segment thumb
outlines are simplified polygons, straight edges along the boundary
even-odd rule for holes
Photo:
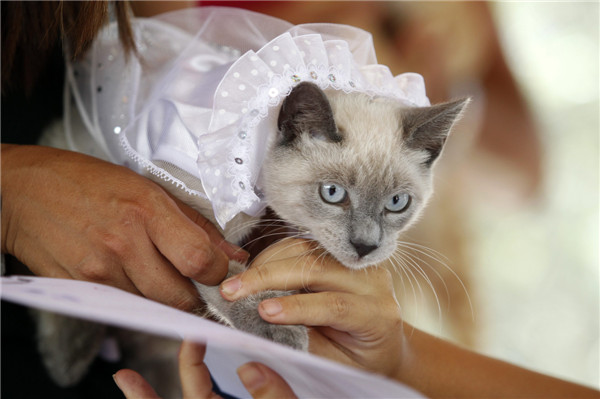
[[[238,375],[243,384],[254,399],[265,399],[298,398],[284,379],[272,370],[263,364],[252,362],[242,365],[237,371]]]
[[[207,233],[209,239],[215,246],[223,251],[231,260],[235,260],[241,263],[245,263],[249,257],[249,253],[237,245],[226,241],[215,225],[209,220],[201,214],[177,198],[173,197],[174,200],[182,212],[192,221]]]
[[[129,369],[122,369],[113,375],[114,381],[127,399],[161,399],[147,381],[138,373]]]

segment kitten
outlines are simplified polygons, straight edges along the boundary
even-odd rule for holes
[[[279,115],[277,139],[268,153],[263,167],[264,193],[268,205],[279,217],[299,231],[307,233],[324,249],[347,267],[357,269],[380,263],[390,257],[395,250],[399,233],[416,220],[432,192],[432,167],[441,152],[452,125],[459,117],[468,100],[461,100],[425,108],[408,108],[391,99],[372,98],[365,94],[334,91],[324,92],[314,84],[305,82],[296,86],[282,104]],[[299,349],[306,349],[308,341],[304,327],[275,325],[264,322],[257,313],[258,303],[266,298],[290,293],[267,292],[234,302],[224,301],[217,288],[195,284],[215,316],[235,327]],[[230,261],[230,275],[243,271],[244,266]],[[240,231],[234,220],[230,229]],[[229,224],[224,233],[228,239]]]
[[[461,100],[423,108],[406,107],[395,100],[358,93],[347,93],[331,90],[323,91],[314,84],[303,82],[294,87],[281,106],[278,119],[278,130],[262,168],[264,196],[269,207],[284,221],[298,231],[309,235],[326,251],[347,267],[357,269],[378,264],[394,254],[399,233],[416,220],[432,193],[432,167],[439,156],[449,132],[469,100]],[[305,326],[272,325],[261,319],[257,310],[258,304],[266,298],[290,294],[290,292],[268,291],[232,303],[223,299],[217,287],[210,287],[195,283],[212,316],[234,327],[301,350],[307,350],[308,338]],[[39,345],[57,380],[77,380],[65,366],[58,370],[52,356],[68,357],[64,352],[73,350],[65,347],[57,348],[55,342],[40,335]],[[259,220],[240,214],[228,223],[223,233],[227,240],[241,244]],[[155,178],[158,183],[197,210],[216,224],[211,204],[205,199],[189,195],[167,182]],[[202,188],[197,179],[181,171],[182,179],[189,187]],[[246,266],[231,260],[228,276],[242,272]],[[39,327],[48,330],[56,320],[39,318],[47,323]],[[57,146],[57,142],[46,137],[45,143]]]

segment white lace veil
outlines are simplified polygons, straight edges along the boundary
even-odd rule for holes
[[[294,86],[303,81],[313,82],[319,87],[395,98],[407,106],[429,106],[422,77],[418,74],[408,73],[394,77],[387,67],[377,64],[371,34],[354,27],[330,24],[309,24],[296,26],[272,17],[234,8],[204,7],[173,12],[150,19],[134,19],[133,26],[139,57],[125,55],[120,46],[116,24],[112,23],[103,30],[84,60],[67,66],[67,80],[74,104],[87,130],[112,161],[140,171],[146,170],[176,185],[190,194],[208,198],[212,202],[216,218],[222,227],[240,211],[257,216],[264,207],[260,197],[260,172],[265,154],[275,133],[279,106]],[[195,189],[183,182],[180,170],[199,179],[204,190]],[[71,115],[71,100],[66,105],[66,116]]]

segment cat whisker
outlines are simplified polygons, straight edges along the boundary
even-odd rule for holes
[[[262,235],[246,242],[242,245],[242,248],[246,248],[255,243],[261,240],[272,237],[277,237],[282,235],[282,233],[276,232],[272,232],[274,233],[264,234]],[[288,237],[297,238],[301,238],[302,237],[302,233],[301,233],[290,236],[286,236],[286,238]]]
[[[403,254],[402,252],[398,253],[396,251],[393,255],[392,259],[398,263],[396,264],[392,263],[393,267],[399,266],[399,270],[401,270],[406,275],[407,279],[411,286],[415,303],[418,310],[419,302],[417,296],[417,291],[415,285],[417,286],[421,299],[424,298],[424,292],[419,282],[419,279],[415,275],[412,270],[412,263],[402,256]]]
[[[319,248],[317,247],[311,248],[305,251],[295,258],[296,260],[290,269],[288,273],[288,277],[286,279],[286,288],[287,286],[287,282],[292,275],[293,268],[297,267],[300,262],[300,259],[305,256],[309,255],[315,252]],[[301,265],[302,269],[300,273],[301,283],[302,281],[302,289],[309,291],[307,280],[308,282],[308,276],[305,281],[306,263],[302,262]],[[311,271],[313,266],[322,255],[321,253],[311,264],[309,268],[308,274],[310,274],[310,269]]]
[[[432,270],[436,275],[443,285],[446,293],[446,298],[449,299],[449,291],[445,281],[442,276],[437,270],[417,256],[413,254],[408,251],[403,250],[400,246],[397,250],[400,250],[402,254],[408,258],[410,262],[415,268],[419,270],[419,274],[430,286],[436,295],[433,283],[432,282],[428,275],[418,263],[421,262]]]
[[[324,260],[327,255],[327,251],[321,251],[317,257],[312,263],[308,271],[306,279],[306,284],[304,281],[304,272],[302,280],[303,284],[303,290],[305,290],[309,292],[311,291],[309,286],[308,285],[308,277],[312,271],[313,268],[315,264],[319,261],[321,262],[321,268],[323,265]],[[313,253],[323,248],[317,243],[318,245],[312,249],[311,248],[311,253]]]
[[[276,227],[280,226],[281,221],[278,219],[263,219],[256,221],[251,220],[240,224],[233,229],[229,229],[225,231],[226,238],[235,236],[242,231],[250,231],[257,228],[265,228]]]
[[[305,244],[302,242],[294,242],[296,243],[291,243],[284,247],[279,249],[272,254],[266,259],[262,263],[267,263],[271,261],[271,260],[282,252],[291,247],[292,246],[301,245]],[[294,259],[295,261],[294,266],[298,263],[300,258],[296,256],[292,258],[289,259]],[[289,236],[292,238],[298,238],[304,233],[300,233],[297,235]],[[264,252],[264,250],[260,252]]]
[[[421,259],[406,251],[402,251],[402,254],[408,259],[411,266],[416,270],[420,277],[424,279],[431,290],[434,297],[437,308],[438,314],[438,321],[440,328],[442,325],[442,318],[443,314],[441,302],[439,298],[438,293],[435,288],[435,286],[429,276],[420,265],[418,261]],[[447,298],[449,298],[449,292],[446,285],[445,281],[442,279],[441,275],[434,270],[434,271],[444,286],[446,293]],[[429,266],[426,262],[424,263]]]
[[[393,255],[388,259],[388,263],[391,267],[388,268],[396,274],[400,280],[401,285],[405,290],[406,286],[406,283],[404,279],[405,272],[404,271],[402,265],[397,265],[393,263],[397,259],[393,259]]]
[[[401,241],[397,244],[401,247],[407,248],[420,254],[434,261],[438,264],[442,266],[442,268],[446,270],[457,280],[465,294],[469,307],[471,315],[471,320],[475,320],[473,304],[469,293],[464,283],[458,274],[444,261],[440,258],[447,260],[449,259],[440,253],[432,249],[422,245]],[[427,262],[421,259],[415,255],[411,254],[416,259],[421,260],[425,266],[426,266],[435,273],[443,284],[448,298],[451,296],[447,285],[440,272],[434,267]]]
[[[281,229],[285,228],[280,219],[273,218],[275,219],[262,219],[256,222],[251,221],[243,224],[234,229],[227,232],[227,236],[232,236],[238,233],[239,231],[257,229],[268,229],[273,228],[274,230],[268,233],[260,235],[242,244],[242,248],[247,248],[251,245],[263,239],[273,237],[281,236],[301,238],[301,236],[310,233],[307,231],[298,231],[293,234],[291,234],[282,230],[278,231],[277,228]]]
[[[397,241],[398,245],[410,248],[416,248],[421,251],[422,254],[440,263],[444,263],[449,260],[444,254],[429,247],[419,244],[413,242],[405,241]]]
[[[411,259],[413,265],[421,270],[422,274],[421,275],[429,284],[434,292],[435,291],[432,283],[428,276],[419,264],[420,261],[422,263],[435,273],[439,280],[443,284],[446,294],[446,298],[449,299],[450,295],[447,285],[442,276],[433,266],[419,257],[408,251],[402,251],[403,254]],[[436,252],[426,247],[416,244],[405,242],[399,242],[399,250],[403,247],[421,254],[433,260],[449,269],[449,267],[439,258],[430,254],[430,253],[426,251]]]
[[[409,268],[401,257],[395,255],[394,261],[398,263],[396,264],[392,263],[393,269],[401,279],[402,286],[406,292],[407,281],[410,286],[410,291],[412,294],[415,312],[418,315],[422,314],[419,311],[419,306],[420,302],[417,297],[417,290],[415,284],[419,287],[419,292],[421,293],[421,297],[423,297],[423,292],[418,279],[411,279],[411,276]],[[406,280],[405,280],[403,276],[406,276]],[[389,260],[392,261],[392,259]]]

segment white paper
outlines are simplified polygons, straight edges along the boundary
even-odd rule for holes
[[[238,397],[250,397],[237,378],[236,368],[249,361],[259,361],[274,369],[285,379],[300,398],[424,398],[421,394],[403,385],[380,376],[345,366],[244,333],[112,287],[81,281],[36,277],[13,276],[1,278],[0,294],[2,299],[33,307],[112,325],[178,339],[184,338],[208,344],[206,362],[216,382],[223,391]]]

